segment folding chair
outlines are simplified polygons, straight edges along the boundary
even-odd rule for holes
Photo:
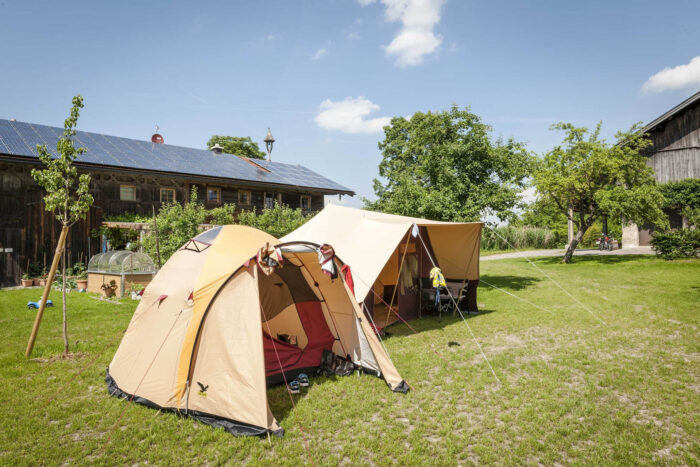
[[[441,318],[442,313],[446,313],[450,308],[451,300],[445,287],[440,287],[440,293],[439,302],[436,303],[436,299],[437,289],[432,286],[432,280],[429,278],[421,278],[421,303],[422,301],[421,312],[424,310],[433,311],[437,311]]]

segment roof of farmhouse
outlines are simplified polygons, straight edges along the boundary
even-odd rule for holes
[[[77,131],[75,138],[76,145],[87,149],[76,161],[76,165],[87,168],[108,167],[116,169],[132,170],[230,180],[258,185],[272,185],[308,188],[330,194],[344,194],[355,195],[353,191],[303,166],[276,162],[255,161],[229,154],[216,154],[209,150],[162,144],[155,144],[150,141],[139,140],[82,131]],[[36,145],[45,145],[51,154],[56,155],[56,142],[63,132],[62,128],[4,119],[0,119],[0,154],[28,162],[38,159]]]

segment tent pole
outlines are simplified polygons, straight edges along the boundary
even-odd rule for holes
[[[325,304],[327,312],[330,317],[334,327],[342,350],[346,357],[350,354],[345,350],[342,339],[337,326],[335,320],[326,300],[324,295],[319,286],[316,286],[317,289],[322,299]],[[296,253],[293,253],[294,257],[300,262],[302,267],[306,270],[310,278],[313,280],[313,277],[303,261],[298,256]]]
[[[401,273],[408,247],[409,242],[411,237],[410,233],[407,233],[407,238],[406,242],[404,246],[404,252],[401,261],[399,269],[397,275],[396,284],[392,293],[392,297],[390,303],[390,307],[387,311],[387,316],[383,327],[386,327],[390,317],[391,309],[396,293],[396,291],[399,286],[399,281]]]

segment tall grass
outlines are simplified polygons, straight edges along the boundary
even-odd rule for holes
[[[561,243],[556,232],[552,230],[542,228],[525,226],[519,227],[507,226],[493,228],[487,227],[483,229],[481,241],[481,249],[486,250],[501,250],[510,249],[513,247],[520,249],[526,248],[545,249],[559,247]]]

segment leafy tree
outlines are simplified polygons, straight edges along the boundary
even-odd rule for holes
[[[84,105],[82,95],[76,95],[72,100],[72,106],[69,117],[64,121],[64,132],[55,146],[59,156],[54,159],[48,151],[45,145],[37,145],[38,156],[45,168],[32,170],[31,174],[37,184],[45,190],[46,194],[43,199],[46,211],[53,213],[64,229],[68,229],[77,222],[85,217],[93,202],[93,197],[89,193],[90,177],[87,173],[78,175],[77,169],[72,165],[76,158],[86,150],[82,147],[75,148],[74,144],[75,128],[77,124],[80,112]],[[69,347],[67,331],[66,274],[66,254],[64,249],[62,255],[62,302],[64,353],[68,353]],[[64,248],[61,244],[56,248]]]
[[[254,159],[265,159],[267,154],[260,149],[257,142],[252,141],[251,137],[241,137],[227,136],[213,135],[207,143],[207,148],[210,149],[217,143],[223,148],[223,152]]]
[[[673,210],[681,210],[688,207],[693,208],[700,208],[700,179],[694,178],[690,178],[682,180],[666,183],[659,185],[665,199],[664,207]]]
[[[614,218],[622,218],[640,224],[649,223],[664,225],[668,222],[662,211],[663,197],[655,180],[653,170],[649,167],[640,151],[651,143],[648,139],[637,131],[638,125],[633,126],[628,132],[616,133],[617,143],[612,145],[599,138],[601,122],[591,134],[587,128],[578,128],[569,123],[558,123],[551,128],[566,132],[563,143],[545,155],[534,174],[534,183],[539,193],[546,199],[557,206],[560,212],[569,218],[569,208],[573,209],[572,221],[578,229],[564,256],[564,263],[570,263],[574,251],[586,232],[597,219],[604,215]]]
[[[517,226],[526,226],[543,228],[555,231],[558,239],[566,239],[568,234],[567,218],[552,201],[538,194],[536,199],[525,206],[518,219],[514,220],[511,224]]]
[[[257,228],[264,231],[277,238],[282,237],[296,229],[305,223],[311,217],[304,214],[301,209],[293,209],[284,205],[280,205],[276,203],[273,208],[264,208],[259,214],[255,210],[241,212],[238,217],[238,223]]]
[[[513,140],[492,140],[490,127],[468,109],[460,110],[456,105],[449,110],[438,112],[416,113],[408,119],[401,117],[392,118],[390,125],[384,128],[385,138],[379,144],[382,155],[378,174],[387,181],[373,180],[377,201],[364,200],[367,208],[392,213],[448,221],[473,221],[485,214],[494,214],[503,220],[513,218],[513,208],[519,204],[518,194],[524,186],[530,165],[530,156],[523,145]]]

